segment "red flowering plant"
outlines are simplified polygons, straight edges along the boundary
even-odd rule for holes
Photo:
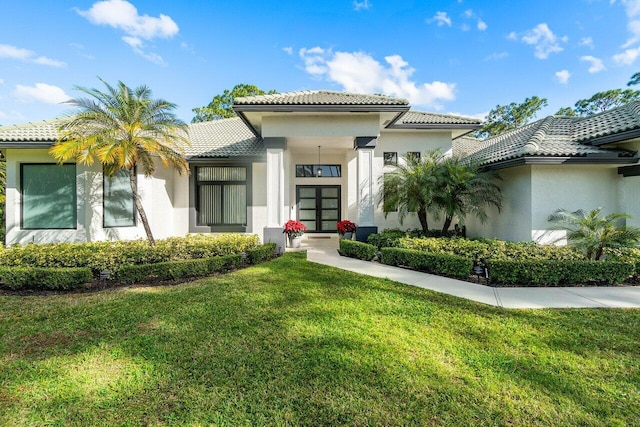
[[[283,233],[287,234],[291,238],[302,236],[307,229],[307,228],[302,222],[295,220],[290,220],[285,223]]]
[[[346,220],[339,221],[337,224],[337,229],[339,233],[340,234],[351,233],[355,231],[356,229],[356,224],[349,220],[345,219]]]

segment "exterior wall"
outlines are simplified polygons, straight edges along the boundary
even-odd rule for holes
[[[411,214],[407,216],[401,225],[397,213],[388,213],[386,220],[381,207],[378,203],[381,197],[382,186],[380,180],[384,173],[391,170],[390,166],[384,167],[383,152],[398,152],[398,162],[402,162],[401,156],[408,152],[419,152],[423,154],[427,151],[441,149],[443,153],[451,148],[451,132],[401,132],[383,131],[380,135],[374,154],[373,174],[374,178],[374,192],[376,199],[375,222],[379,229],[394,228],[408,229],[421,228],[417,215]],[[438,221],[430,216],[428,223],[430,229],[439,229],[442,225],[442,220]]]
[[[579,209],[588,210],[603,207],[603,213],[607,214],[620,210],[621,179],[615,167],[591,165],[533,165],[513,168],[500,171],[503,180],[501,185],[503,197],[503,207],[500,212],[493,210],[489,211],[490,220],[483,225],[476,219],[470,218],[467,225],[469,237],[483,237],[514,241],[537,241],[541,243],[552,243],[565,234],[561,231],[549,230],[548,216],[560,208],[574,211]],[[627,189],[629,193],[638,193],[628,185]]]
[[[502,190],[503,202],[500,212],[494,208],[488,209],[489,220],[484,224],[474,217],[467,217],[467,237],[477,237],[494,238],[511,241],[531,241],[532,207],[532,175],[531,166],[522,166],[499,171],[503,180],[500,185]]]
[[[46,149],[8,149],[6,154],[7,160],[7,191],[6,220],[7,234],[6,239],[8,244],[36,242],[44,243],[55,242],[68,242],[147,238],[139,218],[135,227],[123,227],[103,228],[103,195],[103,180],[102,167],[98,164],[88,166],[76,164],[77,208],[77,228],[69,230],[21,230],[20,163],[55,163]],[[150,179],[138,174],[138,189],[155,238],[163,238],[174,235],[183,235],[182,224],[178,225],[173,207],[175,194],[184,194],[176,192],[174,187],[175,177],[172,169],[166,169],[159,163],[156,175]],[[183,187],[185,181],[179,181]]]
[[[620,178],[620,189],[621,197],[619,211],[628,214],[632,217],[627,219],[626,223],[631,226],[640,227],[640,176],[631,176],[629,177]]]
[[[247,227],[247,232],[263,236],[263,230],[267,225],[267,193],[266,176],[267,172],[266,163],[252,163],[252,189],[253,195],[252,200],[252,204],[248,206],[247,218],[248,222]]]
[[[343,137],[366,136],[376,136],[380,133],[379,114],[344,114],[342,115],[296,115],[293,117],[290,115],[281,115],[267,116],[263,117],[262,126],[262,137]]]

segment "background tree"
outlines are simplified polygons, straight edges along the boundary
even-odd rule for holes
[[[382,206],[386,218],[390,212],[398,211],[398,219],[402,225],[408,214],[416,213],[418,217],[423,233],[428,234],[428,223],[427,214],[431,207],[433,190],[436,180],[435,170],[442,154],[438,151],[424,153],[420,158],[408,155],[403,155],[403,161],[393,167],[392,171],[384,174],[379,178],[383,189],[379,194],[378,204]]]
[[[477,166],[468,164],[455,157],[442,158],[436,168],[436,177],[432,200],[432,209],[435,213],[437,220],[443,213],[444,219],[442,230],[442,235],[446,235],[455,217],[463,226],[468,215],[474,215],[484,222],[488,219],[486,208],[490,206],[494,206],[500,209],[502,205],[502,197],[500,189],[496,182],[501,178],[496,172],[483,170]]]
[[[490,111],[485,120],[481,129],[475,132],[475,136],[481,138],[486,138],[500,134],[508,130],[516,128],[524,125],[534,118],[536,114],[539,110],[547,105],[547,99],[534,96],[525,99],[522,103],[517,103],[513,102],[507,105],[498,105]]]
[[[627,214],[619,213],[614,213],[604,216],[599,215],[603,208],[598,208],[587,212],[580,210],[573,212],[561,209],[552,214],[547,220],[553,224],[553,230],[567,230],[566,238],[569,244],[577,247],[591,260],[599,260],[603,258],[605,248],[613,248],[637,246],[640,241],[640,229],[617,224],[622,220],[631,217]]]
[[[236,115],[232,108],[234,99],[240,97],[279,93],[273,90],[266,92],[254,85],[246,84],[238,84],[231,90],[226,90],[221,94],[215,95],[212,100],[208,105],[201,107],[196,107],[191,110],[195,113],[192,123],[202,122],[226,118],[235,117]]]
[[[556,114],[560,115],[581,116],[585,117],[612,109],[623,105],[633,101],[640,100],[640,91],[631,89],[613,89],[596,93],[591,98],[578,100],[575,104],[573,108],[569,107],[561,108]]]
[[[87,94],[90,98],[77,98],[66,102],[78,109],[60,128],[60,138],[50,151],[53,156],[60,164],[72,158],[78,163],[90,165],[97,159],[103,165],[105,175],[112,176],[120,169],[129,169],[130,183],[134,199],[134,205],[144,227],[150,245],[154,245],[155,241],[137,189],[136,168],[149,178],[156,169],[155,159],[160,160],[165,167],[173,166],[180,174],[188,173],[188,164],[183,156],[183,147],[189,143],[186,138],[187,126],[172,113],[176,105],[162,99],[152,99],[152,92],[147,86],[141,86],[132,90],[121,81],[114,88],[102,80],[106,88],[105,93],[99,90],[80,87],[75,88]]]
[[[640,84],[640,72],[636,72],[638,73],[633,74],[627,84],[627,86],[631,86],[635,85]]]
[[[6,200],[6,162],[3,156],[0,160],[0,242],[4,243],[5,232],[6,228],[5,208]]]

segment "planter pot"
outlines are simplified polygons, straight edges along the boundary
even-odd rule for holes
[[[340,239],[345,239],[352,240],[353,236],[353,232],[345,232],[347,233],[340,234]]]
[[[289,247],[292,248],[300,248],[303,236],[301,236],[295,237],[289,236]]]

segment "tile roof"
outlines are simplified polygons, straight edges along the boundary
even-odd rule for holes
[[[186,148],[185,153],[187,158],[198,157],[205,157],[209,158],[218,157],[261,156],[266,152],[261,138],[256,137],[239,117],[230,118],[193,124],[189,125],[189,139],[192,145]]]
[[[454,156],[459,157],[466,157],[482,148],[483,140],[472,137],[466,136],[461,137],[457,138],[452,141],[452,152]]]
[[[58,137],[58,129],[62,122],[61,118],[52,120],[14,125],[0,126],[0,141],[13,142],[55,142]]]
[[[304,91],[283,93],[245,97],[239,97],[234,99],[234,105],[401,105],[409,105],[409,100],[381,95],[375,95],[357,94],[344,92],[320,90],[313,91]]]
[[[585,118],[572,117],[550,116],[545,118],[480,142],[476,150],[467,157],[469,161],[487,165],[514,159],[526,157],[580,157],[590,155],[602,155],[612,157],[632,157],[634,153],[626,150],[608,149],[588,145],[574,139],[575,125]]]
[[[411,110],[404,114],[396,124],[408,125],[423,124],[429,125],[432,124],[438,124],[447,125],[451,124],[458,125],[477,125],[481,124],[481,120],[473,118],[453,115],[424,112]]]
[[[634,101],[617,108],[612,109],[607,111],[580,119],[575,125],[573,136],[576,141],[583,141],[587,142],[601,137],[614,134],[636,129],[640,129],[640,101]]]

